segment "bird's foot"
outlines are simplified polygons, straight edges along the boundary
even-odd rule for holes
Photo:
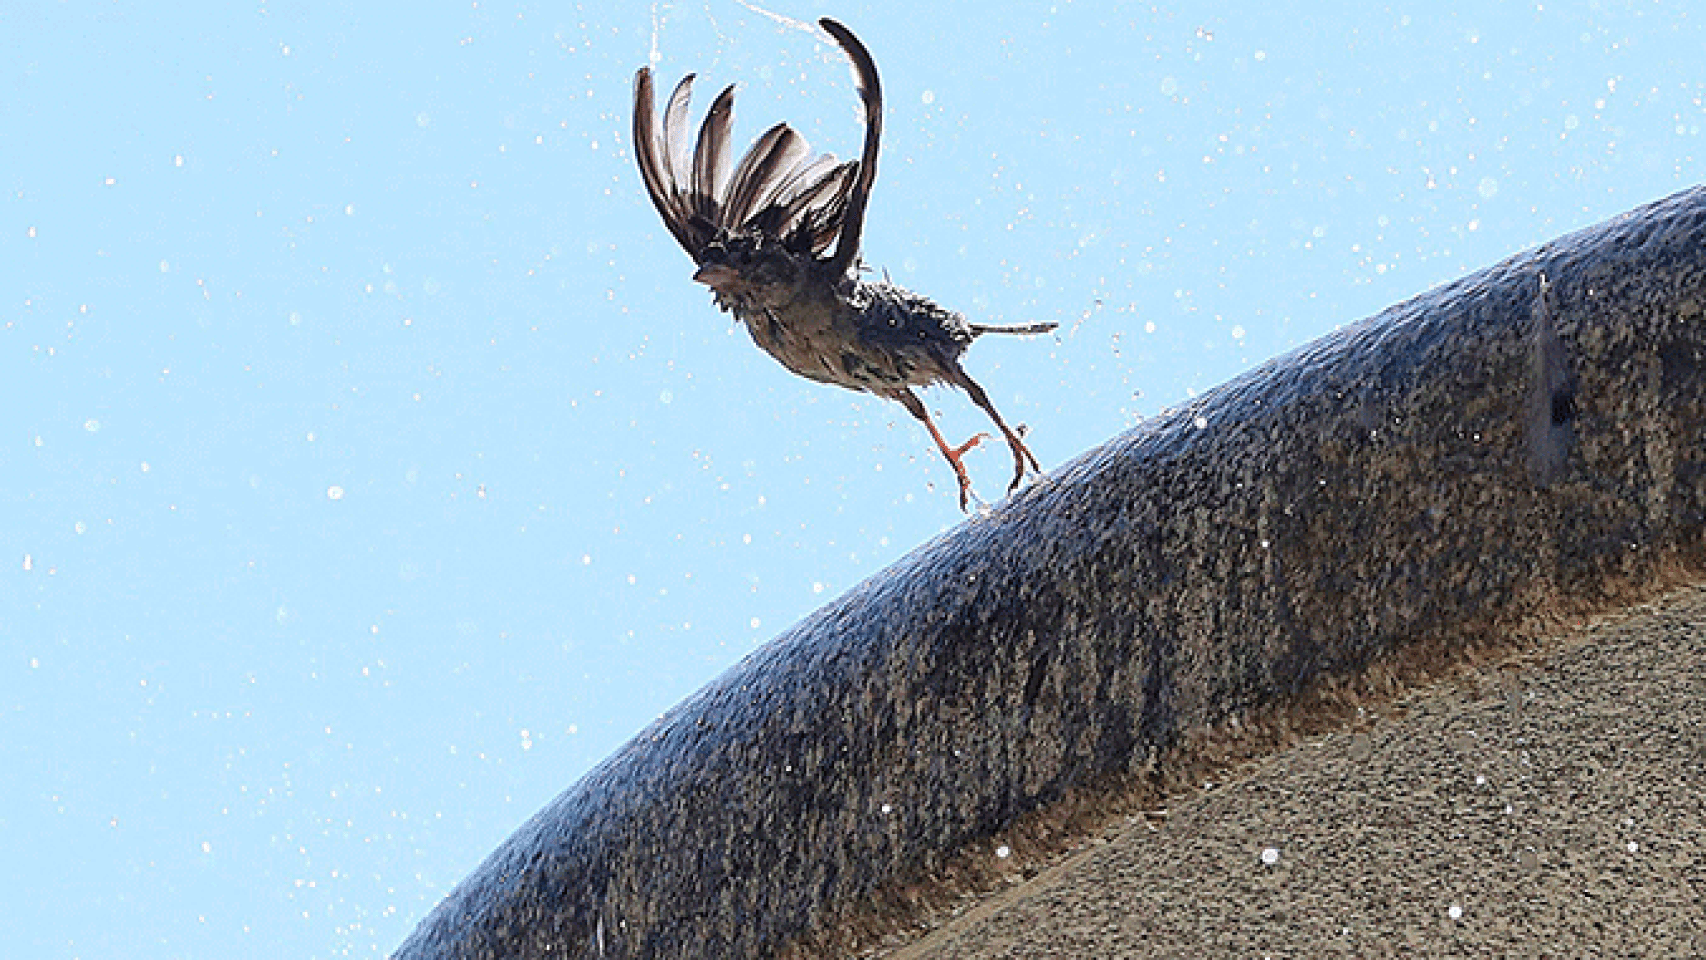
[[[1014,457],[1015,473],[1007,491],[1009,496],[1020,486],[1028,470],[1041,474],[1040,465],[1033,454],[1023,443],[1021,438],[1028,432],[1025,424],[1019,424],[1007,438]]]
[[[983,440],[990,439],[991,435],[986,432],[980,432],[957,447],[951,449],[951,459],[957,464],[960,458],[966,453],[980,445]]]
[[[956,474],[959,487],[959,505],[963,513],[969,513],[969,501],[975,500],[982,506],[982,501],[976,495],[972,488],[970,477],[961,460],[966,453],[975,448],[984,440],[990,438],[989,434],[980,432],[958,446],[950,449],[944,445],[943,450]]]
[[[972,488],[969,476],[955,461],[956,477],[958,484],[958,502],[962,513],[969,513],[969,502],[977,498]]]

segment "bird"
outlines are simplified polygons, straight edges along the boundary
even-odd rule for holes
[[[1041,335],[1059,327],[1053,322],[1007,325],[981,324],[886,279],[867,279],[859,248],[876,171],[883,120],[882,90],[874,60],[862,42],[844,25],[826,16],[818,22],[850,59],[864,115],[864,141],[858,160],[839,161],[830,153],[813,157],[808,142],[784,122],[771,126],[735,164],[730,146],[735,86],[730,84],[712,102],[689,153],[688,111],[695,75],[690,73],[676,86],[658,123],[652,71],[641,66],[634,80],[633,148],[644,186],[667,228],[697,265],[692,279],[709,287],[717,307],[734,315],[760,347],[793,373],[818,382],[895,400],[925,427],[956,475],[962,512],[974,494],[963,456],[990,435],[981,432],[955,447],[947,442],[914,389],[943,384],[961,389],[990,417],[1012,453],[1014,470],[1009,496],[1031,471],[1043,471],[1018,432],[1006,423],[985,391],[966,371],[959,360],[973,341],[985,334]]]

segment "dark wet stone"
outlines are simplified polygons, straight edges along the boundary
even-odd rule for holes
[[[1137,770],[1207,726],[1277,703],[1409,649],[1482,647],[1561,606],[1577,612],[1640,600],[1664,577],[1701,570],[1706,502],[1706,190],[1697,188],[1523,254],[1319,339],[1067,463],[989,516],[970,520],[829,604],[671,711],[535,816],[439,904],[400,949],[397,957],[761,957],[846,919],[896,882],[926,880],[970,844],[987,841],[1025,815]]]

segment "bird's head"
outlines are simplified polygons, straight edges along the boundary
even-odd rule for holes
[[[706,247],[693,280],[711,287],[720,306],[727,308],[760,307],[780,308],[792,300],[803,277],[805,264],[802,257],[760,236],[732,238],[713,242]]]
[[[726,263],[713,261],[705,263],[695,272],[693,279],[708,286],[715,292],[725,295],[734,295],[744,292],[747,285],[738,269]]]

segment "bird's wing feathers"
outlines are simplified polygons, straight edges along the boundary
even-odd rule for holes
[[[751,228],[770,236],[780,238],[786,243],[790,237],[800,215],[807,208],[800,202],[805,193],[824,184],[837,165],[833,155],[823,154],[812,160],[799,162],[775,190],[769,202],[762,205],[748,221]]]
[[[690,254],[697,256],[697,250],[701,247],[689,222],[689,218],[679,187],[666,163],[662,134],[656,122],[653,83],[651,69],[642,67],[636,74],[633,132],[633,142],[637,163],[648,194],[671,233]],[[677,89],[678,93],[693,80],[690,74]]]
[[[802,193],[820,183],[833,169],[837,164],[834,155],[825,153],[807,161],[803,160],[797,164],[784,182],[780,184],[771,202],[773,206],[780,208],[791,208]]]
[[[812,183],[801,177],[799,188],[788,198],[784,212],[777,222],[776,231],[791,248],[822,257],[839,233],[847,196],[856,176],[857,163],[849,161],[835,165]],[[827,154],[824,159],[834,161]]]
[[[719,225],[735,232],[746,225],[751,217],[765,208],[788,181],[795,168],[810,151],[806,141],[783,122],[768,130],[740,162],[731,178],[728,201],[721,213]]]
[[[671,182],[679,192],[681,186],[688,182],[688,110],[694,76],[689,73],[675,88],[665,109],[663,121],[663,138],[664,158]]]
[[[842,25],[827,18],[820,21],[851,59],[865,112],[866,136],[860,161],[838,162],[829,154],[807,161],[810,151],[805,139],[783,122],[765,132],[730,171],[734,86],[724,89],[712,104],[701,127],[692,154],[688,154],[688,110],[694,75],[685,76],[672,93],[659,126],[656,114],[651,69],[642,67],[635,77],[634,150],[646,189],[671,233],[697,263],[717,236],[756,232],[775,239],[798,251],[821,257],[834,245],[833,265],[845,273],[857,259],[864,214],[874,176],[881,129],[881,94],[875,66],[864,46]]]
[[[879,77],[873,60],[863,44],[841,23],[826,17],[819,21],[821,26],[833,36],[852,62],[857,88],[863,102],[866,125],[865,138],[855,180],[850,189],[831,266],[832,272],[837,275],[846,274],[857,261],[864,217],[876,171],[882,123],[882,98]]]
[[[719,208],[728,186],[730,175],[730,141],[733,118],[734,85],[730,85],[723,90],[710,107],[700,132],[694,157],[690,202],[693,213],[714,225],[720,218]]]

